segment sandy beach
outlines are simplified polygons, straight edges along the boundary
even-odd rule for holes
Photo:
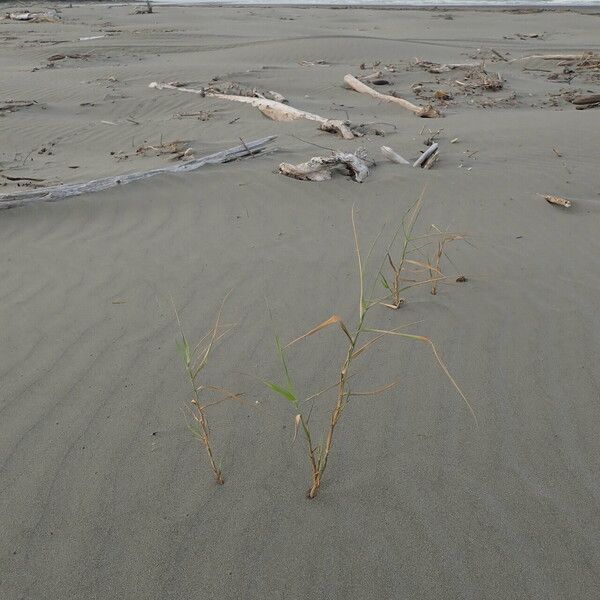
[[[598,52],[600,12],[423,11],[309,8],[157,7],[152,15],[134,14],[134,7],[90,5],[61,9],[61,23],[0,22],[0,103],[27,101],[0,111],[0,195],[172,165],[185,160],[159,150],[176,139],[198,157],[270,135],[279,136],[263,155],[182,174],[169,174],[92,194],[0,211],[0,364],[3,376],[0,403],[0,597],[4,600],[346,599],[593,600],[600,589],[600,393],[599,381],[600,107],[577,111],[572,96],[600,92],[599,72],[540,59],[512,60],[530,55]],[[374,308],[373,320],[387,329],[414,322],[409,331],[431,337],[474,409],[478,425],[424,345],[388,338],[360,364],[358,387],[368,390],[398,379],[400,385],[378,396],[354,399],[344,412],[322,488],[314,501],[304,496],[310,475],[302,441],[294,438],[294,410],[265,387],[261,379],[281,381],[273,334],[289,341],[335,313],[354,321],[358,283],[351,222],[352,205],[364,252],[383,230],[376,252],[426,186],[420,223],[467,234],[469,242],[452,247],[452,260],[468,282],[410,290],[401,309]],[[215,486],[201,446],[185,425],[190,388],[176,350],[175,304],[191,340],[204,335],[230,288],[222,318],[236,326],[211,357],[210,380],[243,394],[244,403],[223,402],[210,411],[211,427],[227,483]],[[311,121],[275,122],[248,105],[147,86],[152,82],[182,82],[194,89],[223,80],[282,93],[293,107],[380,130],[349,141],[322,131]],[[297,386],[307,395],[334,381],[344,347],[333,328],[291,349],[288,359]],[[362,185],[338,172],[329,182],[300,181],[277,173],[280,162],[299,163],[332,149],[354,152],[362,146],[377,162]],[[343,77],[375,71],[390,83],[376,88],[422,105],[431,100],[444,118],[424,120],[397,106],[343,88]],[[504,82],[496,92],[470,87],[463,71],[434,73],[415,63],[417,57],[434,65],[485,61],[485,71]],[[439,159],[429,171],[391,163],[379,153],[384,144],[414,162],[432,137],[440,146]],[[539,194],[552,194],[573,200],[569,210],[549,204]],[[314,414],[325,422],[332,398],[321,399]],[[446,89],[451,97],[437,101],[431,94]]]

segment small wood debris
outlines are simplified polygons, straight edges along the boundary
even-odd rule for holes
[[[451,100],[452,98],[453,97],[451,93],[441,89],[434,92],[433,97],[438,100],[443,101]]]
[[[439,143],[432,143],[421,155],[413,164],[413,168],[420,167],[426,169],[430,169],[435,162],[438,158],[439,154]]]
[[[14,112],[22,108],[32,106],[37,104],[37,101],[19,100],[7,100],[4,104],[0,104],[0,114],[7,112]]]
[[[386,146],[381,146],[381,153],[387,158],[391,161],[400,164],[408,165],[411,163],[397,153],[391,148]]]
[[[6,13],[0,20],[9,20],[38,23],[57,23],[61,21],[61,18],[59,14],[56,10],[49,10],[45,12],[30,12],[28,11],[20,13]]]
[[[572,201],[559,196],[551,195],[542,195],[545,200],[549,203],[567,208],[570,208],[572,205]]]
[[[213,82],[206,88],[206,92],[224,94],[263,99],[267,99],[282,103],[288,103],[287,99],[281,94],[277,92],[269,90],[262,90],[255,88],[251,88],[235,82]],[[180,84],[175,87],[182,87],[186,84]]]
[[[208,121],[212,114],[212,111],[200,111],[198,112],[176,113],[173,117],[179,119],[190,117],[195,118],[203,122]]]
[[[600,94],[593,94],[589,95],[578,95],[574,97],[571,101],[576,107],[578,110],[582,110],[586,109],[600,106]]]
[[[180,140],[174,140],[174,141],[163,143],[157,146],[151,145],[137,147],[135,154],[139,156],[146,156],[151,155],[156,157],[167,156],[174,160],[188,160],[194,158],[193,152],[193,148],[189,147],[188,142]]]
[[[54,54],[47,58],[47,62],[54,62],[66,59],[66,58],[75,59],[84,59],[88,58],[91,54],[85,54],[74,53],[70,54]]]
[[[311,158],[309,161],[295,165],[288,163],[281,163],[279,166],[279,172],[287,176],[301,180],[318,181],[323,181],[331,179],[334,171],[340,166],[344,167],[353,180],[359,183],[363,182],[369,174],[369,169],[366,161],[370,161],[367,154],[364,149],[358,149],[355,153],[333,152],[331,156],[320,156]]]

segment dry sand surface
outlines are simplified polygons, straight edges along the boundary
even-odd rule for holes
[[[598,51],[600,17],[592,13],[437,12],[280,8],[157,8],[154,15],[133,15],[132,6],[63,8],[61,24],[0,22],[0,100],[32,100],[36,104],[0,114],[0,194],[31,189],[4,176],[43,179],[45,184],[81,181],[173,164],[170,157],[135,154],[139,146],[184,139],[197,157],[273,133],[280,136],[268,154],[187,174],[166,175],[103,192],[1,211],[0,590],[2,600],[249,599],[596,599],[600,588],[600,390],[599,386],[600,108],[578,111],[561,91],[600,92],[597,71],[565,68],[548,61],[507,62],[490,53],[491,47],[509,60],[530,54]],[[409,330],[432,337],[475,408],[479,427],[423,346],[389,340],[361,362],[360,388],[368,389],[400,377],[401,386],[380,396],[354,400],[344,414],[321,492],[314,502],[304,498],[310,474],[301,440],[293,444],[293,411],[256,378],[281,378],[272,342],[274,329],[287,341],[335,312],[353,322],[358,288],[349,214],[354,203],[365,249],[385,225],[387,236],[427,183],[422,222],[470,234],[472,245],[456,245],[451,257],[470,280],[464,285],[442,286],[437,296],[414,289],[401,310],[376,309],[372,319],[385,328],[422,320]],[[237,327],[215,352],[209,380],[244,394],[245,404],[224,403],[211,412],[213,434],[227,480],[223,487],[213,484],[203,451],[186,427],[184,413],[190,390],[174,346],[177,333],[171,296],[192,339],[206,330],[228,289],[233,288],[223,316]],[[215,77],[281,92],[296,107],[358,123],[375,123],[388,134],[347,141],[320,131],[311,122],[275,123],[250,106],[147,87],[151,81],[182,81],[197,89]],[[441,109],[446,118],[429,120],[342,88],[343,76],[379,61],[392,89],[414,102],[423,103],[410,85],[426,81],[421,96],[441,87],[455,94]],[[364,145],[378,163],[363,185],[340,175],[321,183],[299,181],[276,174],[277,166],[328,152],[306,142],[348,151]],[[288,353],[297,387],[307,394],[334,380],[342,334],[331,330]],[[486,70],[504,77],[503,90],[463,94],[464,72],[433,74],[410,64],[415,56],[441,64],[486,59]],[[441,158],[430,171],[388,163],[377,150],[385,144],[414,161],[430,132],[440,131]],[[547,204],[537,193],[572,198],[570,210]],[[316,416],[323,418],[332,398],[320,398]],[[207,111],[206,120],[178,114]],[[53,54],[86,56],[50,61]]]

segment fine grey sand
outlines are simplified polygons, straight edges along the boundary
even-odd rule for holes
[[[62,10],[62,24],[0,22],[0,100],[34,100],[38,104],[0,115],[0,175],[74,182],[172,164],[168,157],[136,156],[138,146],[182,139],[200,156],[271,134],[279,135],[271,154],[186,174],[164,176],[104,192],[0,212],[0,365],[2,376],[0,407],[0,596],[3,600],[246,599],[596,599],[600,588],[600,397],[599,378],[600,108],[579,111],[557,94],[562,90],[600,91],[598,79],[547,80],[556,64],[495,61],[486,66],[506,79],[503,91],[457,98],[444,108],[444,119],[427,120],[342,88],[342,76],[377,62],[400,65],[390,87],[419,103],[409,86],[436,76],[407,66],[415,56],[439,63],[472,61],[492,47],[509,59],[531,54],[597,51],[600,17],[592,12],[515,13],[269,8],[157,8],[154,15],[132,15],[132,7],[85,6]],[[479,427],[424,347],[408,342],[387,341],[360,364],[363,390],[399,378],[402,385],[380,396],[356,399],[344,415],[318,499],[306,500],[309,473],[301,440],[292,443],[295,416],[289,406],[269,393],[258,378],[280,379],[272,334],[288,341],[335,313],[354,320],[357,286],[350,218],[352,204],[365,250],[385,225],[389,233],[427,184],[422,222],[470,234],[473,246],[456,246],[451,256],[470,281],[464,285],[442,286],[437,296],[414,290],[399,312],[381,308],[374,317],[384,328],[421,320],[411,331],[431,336],[475,409]],[[210,380],[243,393],[246,405],[222,404],[210,413],[215,445],[224,462],[225,486],[214,485],[202,449],[185,426],[184,411],[190,393],[175,346],[177,331],[171,297],[192,340],[209,328],[223,296],[233,287],[223,317],[237,326],[212,357]],[[147,87],[151,81],[182,81],[199,88],[216,76],[283,93],[293,106],[358,123],[377,122],[389,134],[346,141],[321,131],[312,122],[275,123],[248,106]],[[308,143],[339,149],[367,148],[379,163],[361,185],[340,175],[323,183],[302,182],[275,174],[279,162],[299,162],[326,151]],[[289,354],[297,386],[308,394],[333,380],[342,349],[338,330],[305,341]],[[386,162],[377,151],[384,144],[415,160],[430,132],[440,129],[441,158],[432,170],[422,171]],[[556,194],[574,200],[569,211],[550,205],[536,194]],[[0,194],[27,189],[0,176]],[[90,54],[47,66],[50,55]],[[209,110],[208,121],[175,115]],[[484,107],[481,98],[508,100]],[[522,32],[543,34],[542,38],[518,38]],[[78,38],[109,34],[91,42]]]

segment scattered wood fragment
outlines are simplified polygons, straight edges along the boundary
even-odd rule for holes
[[[189,160],[194,158],[193,152],[193,148],[189,147],[188,142],[180,140],[173,140],[175,141],[162,143],[157,146],[151,145],[137,147],[135,154],[139,156],[148,156],[149,154],[156,157],[167,156],[174,160],[180,160],[182,159]]]
[[[36,12],[9,13],[5,14],[2,20],[9,20],[29,22],[40,23],[44,22],[49,23],[56,23],[60,22],[61,18],[59,14],[56,10],[47,10],[49,11],[34,13]]]
[[[542,195],[543,198],[549,203],[567,208],[570,208],[572,205],[572,201],[559,196],[551,195]]]
[[[493,91],[497,91],[503,88],[504,82],[500,74],[499,73],[493,74],[489,74],[482,68],[471,69],[464,77],[468,80],[468,84],[472,87],[478,87],[484,90]]]
[[[209,111],[200,111],[196,112],[176,113],[173,117],[179,119],[189,117],[194,117],[203,122],[208,121],[212,113]]]
[[[4,112],[14,112],[22,108],[32,106],[37,104],[37,101],[19,100],[7,100],[4,104],[0,104],[0,114]]]
[[[513,59],[508,62],[512,62],[528,60],[545,60],[560,61],[581,60],[595,56],[591,51],[586,53],[572,54],[558,54],[530,55]]]
[[[576,106],[576,110],[583,110],[600,107],[600,100],[599,102],[593,103],[589,103],[584,105],[580,105]]]
[[[422,168],[428,170],[432,168],[432,167],[437,161],[439,157],[439,150],[437,150],[431,154],[422,164]]]
[[[250,88],[235,82],[213,82],[207,87],[205,91],[208,92],[258,98],[271,100],[282,103],[288,103],[288,100],[281,94],[277,92],[269,90],[260,90],[256,88]],[[177,87],[182,87],[181,85]]]
[[[501,60],[505,62],[508,62],[508,59],[496,50],[492,48],[491,47],[491,52]]]
[[[42,182],[45,180],[40,178],[27,177],[17,176],[13,176],[2,174],[0,172],[0,177],[4,178],[10,181],[15,181],[13,182],[22,181]]]
[[[480,66],[478,63],[457,63],[441,64],[428,61],[417,57],[414,62],[415,65],[433,74],[439,74],[451,71],[457,69],[465,69],[476,68]]]
[[[420,117],[427,118],[434,118],[440,116],[437,110],[433,106],[429,105],[423,107],[415,105],[404,99],[389,95],[383,94],[373,89],[350,74],[347,74],[344,78],[344,82],[353,90],[370,96],[376,99],[397,104]]]
[[[574,104],[578,110],[582,110],[596,107],[600,106],[600,94],[593,94],[589,95],[580,95],[576,96],[570,101]]]
[[[85,54],[74,53],[70,54],[57,54],[49,56],[47,59],[48,62],[54,62],[68,58],[73,59],[82,59],[89,58],[91,54]]]
[[[118,176],[111,176],[83,183],[68,184],[42,188],[35,191],[19,192],[0,195],[0,209],[7,209],[25,205],[33,202],[44,201],[51,202],[82,194],[101,191],[122,185],[150,178],[160,174],[171,173],[189,172],[210,164],[218,164],[230,162],[243,157],[257,155],[264,151],[266,146],[278,136],[270,136],[209,155],[182,163],[143,172],[131,173]]]
[[[382,146],[381,149],[382,154],[391,161],[399,164],[403,164],[408,165],[411,163],[405,159],[391,148],[386,146]]]
[[[352,139],[355,137],[351,130],[350,125],[345,121],[329,119],[301,110],[274,100],[225,94],[183,87],[178,87],[168,83],[151,82],[148,87],[161,90],[167,89],[198,94],[230,101],[250,104],[259,110],[266,116],[272,120],[282,122],[303,119],[315,121],[320,124],[319,128],[324,131],[339,133],[344,139]]]
[[[435,162],[439,153],[439,143],[434,143],[429,146],[413,164],[413,167],[429,168],[427,165],[429,161]]]
[[[295,165],[288,163],[281,163],[279,166],[279,172],[287,176],[302,180],[319,181],[330,180],[334,171],[340,166],[345,167],[351,177],[357,182],[362,183],[369,174],[369,169],[367,163],[367,155],[363,149],[360,149],[355,153],[334,152],[331,156],[320,156],[311,158],[309,161]]]
[[[439,89],[434,92],[433,97],[438,100],[443,101],[451,100],[452,99],[452,95],[451,93],[444,90]]]
[[[301,66],[329,66],[329,64],[327,61],[323,60],[310,61],[306,60],[301,60],[298,64]]]

